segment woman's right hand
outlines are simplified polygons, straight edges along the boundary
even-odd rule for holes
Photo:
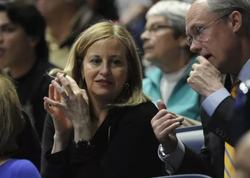
[[[73,128],[73,126],[70,120],[67,119],[63,112],[59,107],[55,107],[51,105],[54,102],[61,102],[61,95],[57,92],[52,84],[50,84],[49,89],[49,97],[44,97],[44,107],[51,116],[53,120],[55,131],[55,137],[60,137],[64,138],[65,137],[67,138],[70,134],[70,133]],[[55,79],[56,82],[60,81],[57,79]]]

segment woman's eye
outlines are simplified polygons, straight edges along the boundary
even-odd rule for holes
[[[112,60],[112,65],[115,66],[119,66],[123,63],[119,60]]]
[[[6,26],[2,26],[1,31],[3,32],[7,32],[8,33],[12,32],[16,30],[16,27],[12,25],[4,25]]]
[[[90,62],[95,65],[96,65],[101,63],[101,59],[99,58],[95,58],[90,61]]]

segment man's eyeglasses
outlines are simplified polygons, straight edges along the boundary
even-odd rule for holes
[[[145,30],[141,33],[143,33],[147,31],[150,33],[155,33],[161,29],[168,29],[166,28],[172,29],[172,26],[166,25],[153,25],[153,26],[147,29],[143,29]]]
[[[191,46],[193,41],[193,39],[194,39],[199,42],[201,42],[203,40],[204,36],[204,30],[210,26],[211,25],[220,20],[229,15],[230,14],[225,14],[227,15],[222,15],[224,16],[220,17],[204,26],[205,27],[199,28],[201,27],[196,28],[196,31],[194,35],[192,36],[188,35],[186,39],[186,42],[188,46]]]

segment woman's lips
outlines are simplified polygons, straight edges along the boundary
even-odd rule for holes
[[[106,80],[97,80],[96,82],[100,85],[105,86],[112,85],[113,83],[113,82]]]

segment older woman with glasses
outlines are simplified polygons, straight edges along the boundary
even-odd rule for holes
[[[194,54],[190,52],[186,43],[185,24],[185,17],[190,5],[190,4],[178,1],[160,1],[152,6],[147,13],[146,16],[147,21],[144,33],[140,36],[144,43],[143,47],[145,52],[144,58],[154,65],[154,66],[148,69],[146,73],[146,77],[143,82],[143,91],[149,96],[153,98],[155,105],[157,100],[161,99],[167,106],[168,110],[175,113],[195,120],[200,121],[199,112],[199,95],[193,90],[191,88],[187,82],[187,79],[192,68],[191,66],[195,61]]]

